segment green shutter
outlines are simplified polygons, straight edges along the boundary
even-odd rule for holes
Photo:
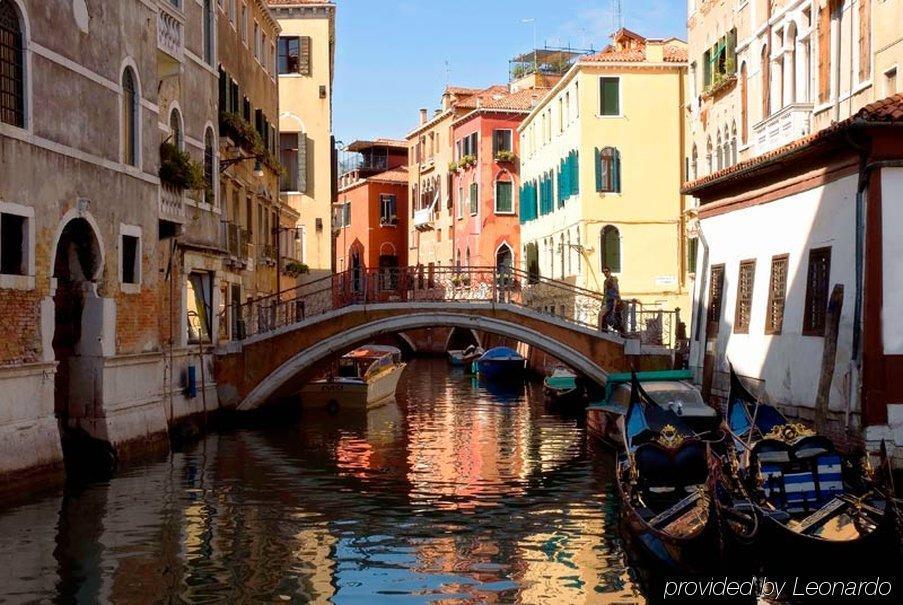
[[[596,147],[595,152],[595,172],[596,192],[603,192],[602,169],[602,158],[600,149]]]
[[[602,266],[608,266],[613,273],[619,273],[621,269],[620,252],[620,236],[618,230],[610,226],[603,228],[601,239],[603,252],[602,259]]]
[[[621,159],[619,150],[613,148],[612,167],[612,191],[620,193],[621,191]]]
[[[618,78],[604,77],[600,79],[601,109],[601,115],[606,116],[616,116],[620,115],[620,111],[619,102],[620,104],[619,86],[620,82]]]
[[[573,187],[574,194],[580,194],[580,186],[579,153],[578,151],[574,151],[573,162],[573,172],[574,176]]]

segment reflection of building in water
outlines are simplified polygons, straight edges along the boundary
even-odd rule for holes
[[[405,460],[403,439],[404,433],[402,412],[397,403],[393,400],[387,404],[367,411],[345,410],[342,417],[343,426],[358,430],[343,430],[336,444],[335,455],[336,463],[343,475],[348,475],[363,479],[372,476],[374,471],[391,473],[392,478],[402,478]]]
[[[334,577],[336,566],[334,555],[337,539],[329,530],[328,524],[324,521],[315,521],[320,515],[316,513],[298,513],[294,515],[302,527],[294,537],[295,546],[293,551],[292,564],[287,574],[297,579],[297,596],[303,596],[306,602],[315,604],[320,603],[330,603],[336,592]]]
[[[623,556],[608,552],[605,542],[605,517],[597,509],[580,506],[560,511],[560,518],[546,531],[529,534],[519,541],[515,557],[518,562],[514,578],[519,587],[517,602],[525,604],[558,602],[575,603],[644,603],[629,579],[626,566],[622,561],[611,559]]]

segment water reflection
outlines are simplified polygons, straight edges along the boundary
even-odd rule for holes
[[[340,417],[308,415],[297,426],[211,435],[188,451],[131,470],[107,482],[68,489],[64,494],[40,498],[0,513],[0,558],[11,563],[0,569],[0,600],[31,600],[139,602],[180,601],[191,603],[259,601],[334,602],[395,600],[402,595],[411,602],[641,602],[630,578],[617,536],[616,498],[606,468],[610,462],[587,454],[581,427],[544,411],[536,385],[525,384],[514,393],[494,394],[465,374],[449,373],[443,361],[417,360],[408,367],[396,402],[367,414],[344,414]]]

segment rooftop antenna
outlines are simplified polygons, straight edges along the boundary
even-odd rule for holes
[[[612,0],[612,26],[615,32],[623,28],[623,15],[622,0]]]
[[[445,62],[446,87],[447,88],[450,84],[450,76],[451,72],[450,63],[448,59],[446,59]]]
[[[533,49],[534,69],[534,73],[538,72],[537,39],[537,32],[536,19],[532,17],[530,18],[521,19],[521,23],[527,24],[528,23],[532,24],[533,36]]]

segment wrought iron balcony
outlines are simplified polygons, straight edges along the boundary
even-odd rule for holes
[[[771,151],[807,135],[811,132],[811,117],[814,105],[810,103],[792,103],[753,126],[753,140],[756,156]]]

